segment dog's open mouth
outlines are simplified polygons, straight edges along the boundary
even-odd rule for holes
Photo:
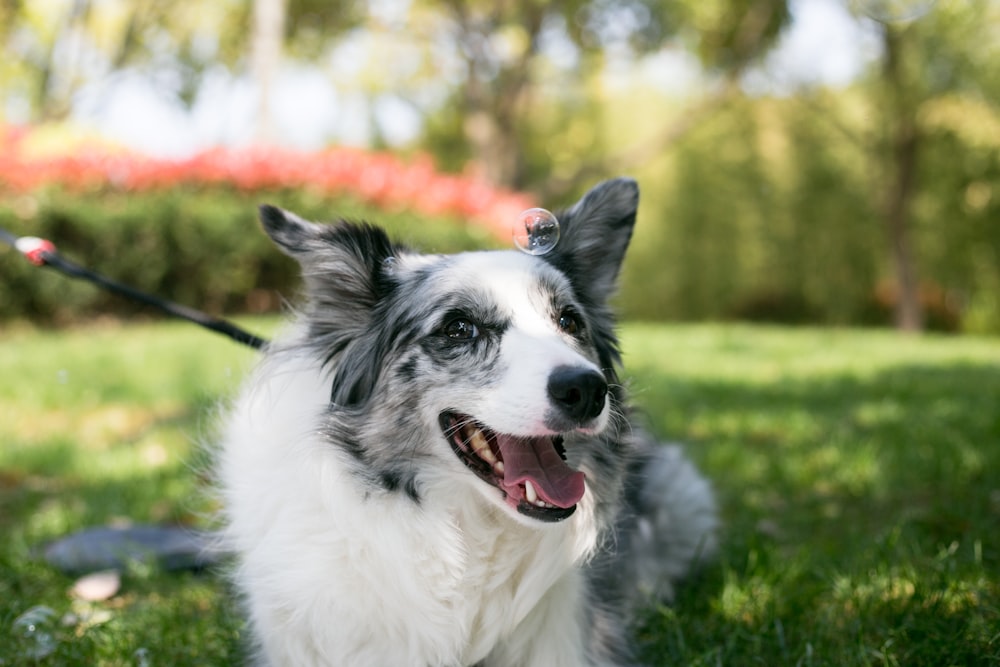
[[[562,436],[520,437],[496,433],[470,417],[446,411],[439,416],[440,425],[453,450],[461,461],[480,478],[500,490],[509,504],[522,514],[541,521],[556,522],[571,516],[585,491],[584,474],[566,465]]]

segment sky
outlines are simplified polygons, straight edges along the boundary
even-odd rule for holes
[[[250,78],[234,78],[221,68],[209,73],[192,108],[185,109],[143,77],[125,74],[95,84],[82,91],[74,108],[74,120],[111,139],[154,156],[179,158],[216,145],[239,146],[253,141],[257,106],[256,87]],[[366,145],[371,139],[369,120],[374,114],[390,145],[400,145],[414,139],[421,129],[418,113],[391,96],[386,96],[370,111],[361,95],[339,94],[331,84],[329,76],[320,69],[288,62],[281,71],[272,98],[272,113],[278,142],[288,147],[306,150],[317,149],[332,142],[345,145]],[[745,84],[751,92],[782,94],[803,85],[845,86],[878,56],[876,39],[850,15],[842,0],[792,0],[793,25],[763,66],[747,75]],[[691,54],[667,50],[641,64],[638,75],[668,92],[682,95],[697,87],[701,75]],[[893,0],[855,0],[872,5],[892,4]],[[934,0],[894,0],[905,5]]]

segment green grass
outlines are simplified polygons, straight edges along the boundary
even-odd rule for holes
[[[70,599],[67,592],[74,580],[49,568],[32,553],[38,546],[82,527],[127,521],[195,524],[211,509],[196,454],[198,442],[210,436],[214,403],[229,392],[256,355],[248,349],[184,323],[146,326],[98,326],[60,334],[26,329],[0,333],[0,515],[0,665],[35,664],[34,656],[49,654],[39,664],[68,665],[217,665],[239,662],[242,622],[222,581],[209,575],[164,573],[138,567],[126,573],[121,593],[106,603],[84,603]],[[55,611],[47,626],[31,632],[21,616],[36,606]]]
[[[722,560],[682,593],[675,609],[652,613],[643,629],[649,661],[655,664],[870,665],[1000,665],[1000,341],[965,338],[902,338],[894,333],[711,327],[630,327],[624,342],[638,397],[658,431],[692,443],[691,451],[715,482],[726,523]]]
[[[675,607],[651,609],[639,629],[645,659],[653,665],[1000,665],[1000,340],[966,338],[904,338],[888,332],[712,326],[630,326],[623,333],[627,372],[635,399],[659,435],[683,441],[717,487],[725,526],[721,557],[681,590]],[[211,435],[213,403],[233,389],[255,353],[183,323],[142,326],[97,326],[61,333],[21,329],[0,333],[0,664],[117,665],[230,664],[240,661],[243,624],[225,584],[211,573],[169,574],[138,568],[126,572],[121,593],[107,602],[84,604],[67,596],[72,579],[52,570],[32,554],[37,546],[81,527],[123,520],[197,524],[210,509],[195,443]],[[41,605],[55,612],[46,627],[29,634],[22,614]],[[40,632],[51,638],[40,643],[51,655],[36,660]],[[274,322],[257,320],[249,327],[268,333]]]

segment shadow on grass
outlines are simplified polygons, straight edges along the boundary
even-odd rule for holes
[[[1000,371],[987,365],[910,365],[874,372],[766,382],[691,378],[635,367],[640,404],[664,408],[647,414],[658,433],[691,443],[690,450],[716,484],[726,525],[722,557],[681,590],[675,609],[653,609],[639,631],[649,664],[885,665],[996,664],[1000,661],[1000,556]],[[61,435],[23,449],[0,477],[0,524],[5,538],[0,551],[0,663],[23,664],[4,643],[18,615],[38,604],[55,609],[60,618],[87,618],[65,595],[72,582],[31,556],[31,547],[77,529],[126,517],[139,521],[191,522],[200,508],[198,472],[181,460],[117,478],[79,475],[89,456],[69,436]],[[106,605],[112,616],[94,626],[80,620],[59,628],[57,650],[46,659],[52,664],[121,663],[140,653],[161,664],[231,664],[238,661],[242,622],[220,579],[213,575],[170,575],[141,571],[128,573],[122,594]],[[195,432],[204,404],[192,408],[165,418],[114,445],[125,454],[158,428]]]
[[[965,363],[949,365],[900,365],[879,372],[768,382],[669,377],[651,369],[636,369],[641,405],[667,407],[647,414],[657,432],[693,444],[688,448],[717,486],[726,526],[722,559],[682,592],[676,610],[655,611],[642,627],[648,659],[654,664],[1000,664],[1000,478],[1000,368]]]

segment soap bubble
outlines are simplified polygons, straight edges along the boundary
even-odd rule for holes
[[[515,245],[524,252],[533,255],[542,255],[551,251],[559,241],[560,235],[559,223],[555,216],[548,210],[540,208],[532,208],[521,212],[513,228],[513,237]]]
[[[855,9],[873,19],[883,23],[893,23],[911,21],[922,17],[931,11],[937,0],[853,0],[852,4]]]
[[[57,649],[57,641],[55,637],[55,628],[57,621],[57,613],[51,608],[39,605],[29,609],[19,616],[12,624],[13,642],[19,652],[19,656],[34,661],[38,661],[52,654]]]

